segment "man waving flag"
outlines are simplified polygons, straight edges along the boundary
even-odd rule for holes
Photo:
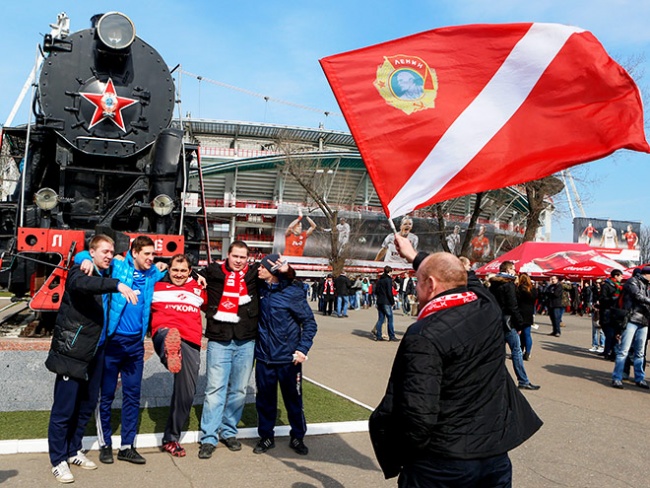
[[[320,61],[357,144],[386,213],[392,218],[431,204],[464,195],[512,185],[544,177],[571,166],[601,158],[623,148],[650,153],[643,129],[643,110],[639,91],[629,74],[609,57],[602,46],[592,34],[579,28],[555,24],[523,23],[496,25],[472,25],[442,28],[326,58]]]

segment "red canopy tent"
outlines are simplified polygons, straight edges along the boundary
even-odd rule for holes
[[[476,275],[483,276],[492,273],[498,273],[500,264],[505,261],[514,261],[516,272],[525,272],[533,276],[544,276],[546,272],[560,266],[564,266],[578,262],[570,257],[576,253],[595,252],[591,247],[583,243],[560,243],[538,242],[526,242],[504,254],[476,270]]]

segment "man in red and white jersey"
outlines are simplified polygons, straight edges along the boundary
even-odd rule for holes
[[[172,257],[169,269],[169,281],[163,280],[155,284],[152,304],[151,323],[154,347],[162,362],[170,372],[174,374],[174,383],[169,415],[163,437],[163,449],[173,456],[180,457],[185,456],[186,452],[179,442],[181,431],[189,417],[195,393],[200,364],[200,354],[202,334],[202,324],[201,309],[207,301],[206,291],[190,276],[191,266],[187,256],[180,254]]]

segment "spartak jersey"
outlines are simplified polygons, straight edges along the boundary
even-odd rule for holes
[[[200,287],[194,279],[190,278],[183,286],[177,286],[170,282],[160,281],[155,284],[152,305],[151,324],[153,336],[161,328],[174,328],[179,330],[182,339],[200,346],[202,337],[202,325],[201,308],[207,301],[206,291]]]

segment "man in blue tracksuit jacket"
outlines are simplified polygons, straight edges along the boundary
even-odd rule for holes
[[[281,258],[276,253],[262,259],[257,276],[264,281],[259,290],[260,299],[258,329],[258,337],[255,348],[255,373],[257,390],[256,403],[260,439],[254,449],[254,453],[263,453],[274,447],[274,428],[277,415],[277,388],[279,383],[291,428],[290,435],[290,447],[299,454],[306,455],[308,450],[303,441],[306,431],[306,423],[303,410],[302,389],[302,364],[306,359],[317,330],[317,325],[306,298],[306,294],[301,282],[295,281],[278,280],[279,271],[274,264]]]
[[[124,260],[113,259],[111,266],[111,277],[132,288],[138,297],[137,304],[130,304],[122,294],[113,294],[108,298],[110,302],[107,329],[107,340],[104,359],[104,366],[99,407],[100,417],[98,421],[98,438],[100,446],[100,461],[109,464],[113,462],[111,442],[112,429],[110,424],[111,410],[117,386],[118,375],[121,375],[122,391],[121,447],[117,454],[117,459],[137,464],[145,464],[146,460],[138,453],[133,445],[137,431],[144,360],[144,339],[148,328],[154,284],[163,277],[163,273],[153,266],[154,250],[154,241],[147,236],[139,236],[132,242],[131,249]],[[80,262],[88,257],[80,252],[75,258],[75,263]]]

